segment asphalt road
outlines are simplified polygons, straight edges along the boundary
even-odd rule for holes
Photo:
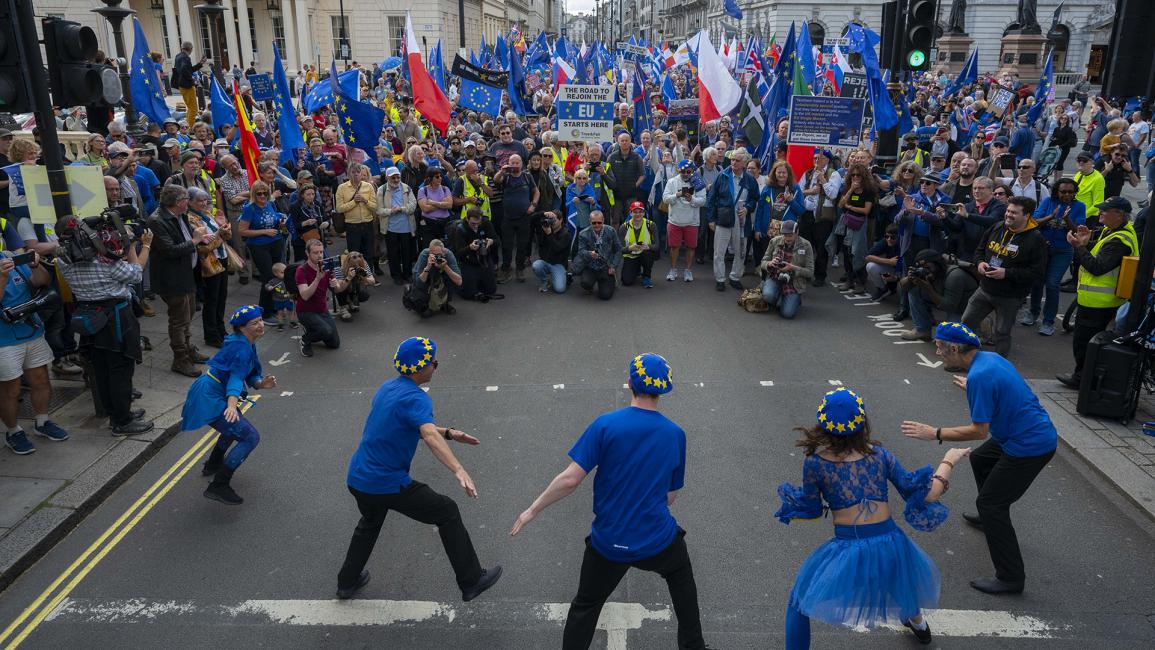
[[[705,272],[694,285],[664,282],[665,259],[657,265],[655,290],[624,289],[608,304],[582,294],[540,295],[531,284],[506,286],[508,300],[482,305],[458,303],[459,315],[422,321],[399,307],[399,289],[383,286],[353,324],[340,324],[344,348],[303,359],[289,333],[270,332],[259,344],[263,361],[289,360],[274,369],[282,388],[266,392],[249,413],[263,440],[233,481],[246,503],[233,509],[206,499],[194,451],[206,442],[202,432],[181,434],[0,597],[0,627],[21,621],[0,639],[0,647],[54,648],[153,647],[178,648],[557,648],[566,605],[576,588],[584,537],[590,523],[590,484],[548,510],[513,540],[507,534],[514,519],[566,463],[565,453],[593,416],[629,402],[623,383],[629,358],[642,351],[661,352],[673,364],[675,391],[662,399],[663,410],[689,432],[687,485],[674,508],[694,561],[707,641],[717,648],[781,648],[785,603],[798,565],[832,531],[828,520],[784,526],[771,518],[780,481],[799,482],[802,456],[793,446],[793,427],[809,423],[821,395],[839,382],[863,394],[878,437],[911,469],[938,460],[943,448],[901,438],[897,424],[906,418],[946,424],[966,421],[965,399],[935,362],[930,344],[899,344],[885,318],[894,305],[863,305],[828,288],[807,293],[799,320],[743,312],[735,304],[736,292],[716,293]],[[939,648],[1151,648],[1155,643],[1149,605],[1155,582],[1155,528],[1062,449],[1013,513],[1027,562],[1028,586],[1022,597],[991,597],[968,588],[968,579],[993,573],[983,539],[958,516],[973,505],[975,490],[967,468],[961,467],[945,500],[953,516],[935,533],[910,533],[943,570],[941,611],[928,615]],[[354,602],[334,603],[335,577],[358,513],[343,480],[374,391],[393,371],[385,361],[400,340],[411,335],[429,336],[439,343],[440,368],[430,388],[438,422],[470,431],[483,445],[453,448],[477,482],[481,498],[470,502],[422,445],[411,474],[457,500],[484,565],[502,563],[506,573],[496,587],[473,603],[463,604],[433,529],[390,515],[369,566],[374,578]],[[613,597],[594,647],[643,649],[677,647],[666,587],[656,575],[632,571]],[[913,648],[909,634],[885,629],[866,634],[814,624],[814,648]],[[1016,334],[1032,377],[1065,369],[1069,338],[1045,339],[1022,327]]]

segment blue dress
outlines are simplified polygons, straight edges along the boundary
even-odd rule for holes
[[[264,377],[255,345],[242,334],[234,333],[226,336],[221,349],[207,362],[208,370],[190,386],[182,412],[182,431],[196,430],[217,420],[228,406],[227,398],[232,395],[243,399],[247,394],[246,385],[255,388]]]
[[[874,524],[835,527],[835,537],[816,549],[800,567],[790,598],[790,606],[806,616],[829,624],[871,628],[882,623],[898,624],[918,615],[922,609],[937,607],[941,577],[933,561],[890,519]],[[918,531],[931,531],[947,519],[949,511],[944,505],[925,501],[932,484],[933,469],[930,465],[909,473],[887,448],[875,445],[873,454],[857,461],[835,462],[811,454],[804,462],[802,487],[784,483],[777,490],[783,504],[774,516],[787,525],[793,519],[817,519],[826,509],[839,510],[857,505],[864,514],[888,501],[888,482],[893,483],[906,502],[903,515],[907,522]]]

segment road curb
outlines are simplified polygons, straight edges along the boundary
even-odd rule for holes
[[[0,592],[2,592],[66,536],[157,453],[179,432],[181,422],[179,418],[150,440],[144,441],[128,437],[111,449],[63,488],[44,501],[39,508],[6,534],[4,548],[0,548]],[[67,498],[70,504],[57,504],[56,499],[71,491]],[[135,452],[116,458],[117,451],[131,450],[135,446]],[[88,399],[87,392],[75,399]],[[23,548],[12,549],[13,544],[19,547],[23,542]],[[111,463],[104,463],[105,459],[111,459]],[[77,491],[74,486],[84,486]]]

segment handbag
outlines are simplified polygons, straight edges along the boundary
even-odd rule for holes
[[[318,240],[322,238],[318,230],[314,229],[301,234],[301,239],[306,242],[313,240]]]
[[[238,272],[244,269],[246,265],[245,259],[241,257],[233,247],[227,243],[223,243],[226,253],[226,267],[231,272]]]
[[[847,210],[843,210],[841,219],[843,224],[850,230],[857,231],[861,229],[865,223],[866,219],[865,215],[863,215]]]
[[[224,265],[218,257],[210,251],[209,254],[205,255],[200,258],[200,268],[202,277],[208,278],[218,275],[226,270]]]

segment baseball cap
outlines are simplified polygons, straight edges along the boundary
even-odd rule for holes
[[[998,137],[993,140],[991,144],[1005,147],[1009,146],[1009,140],[1004,137]]]
[[[222,138],[217,138],[213,143],[213,148],[220,147],[230,147],[229,143],[226,139]]]
[[[13,132],[8,129],[0,128],[0,138],[11,137],[14,135]]]
[[[390,167],[386,169],[385,174],[386,177],[390,177],[396,175],[400,176],[400,171],[396,166]]]
[[[180,148],[180,143],[177,139],[173,138],[169,138],[163,142],[162,147],[164,148],[175,147]]]
[[[1091,161],[1094,159],[1092,155],[1086,152],[1081,152],[1077,154],[1076,159],[1078,161]]]
[[[792,220],[786,220],[781,223],[780,230],[780,234],[792,234],[796,233],[797,229],[797,223]]]
[[[179,125],[178,121],[174,118],[170,117],[168,118],[167,118],[163,121],[163,125],[173,124],[175,125]]]
[[[147,143],[137,148],[138,153],[142,154],[146,154],[155,156],[157,152],[157,148],[155,144],[151,143]]]
[[[1129,200],[1121,196],[1115,196],[1095,205],[1098,210],[1103,211],[1101,210],[1117,209],[1129,214],[1132,212],[1132,206]]]
[[[109,157],[113,157],[121,155],[129,155],[132,153],[132,149],[127,144],[117,141],[108,146],[107,150]]]
[[[308,179],[312,179],[314,177],[312,173],[307,169],[303,169],[298,172],[297,177],[298,180]]]
[[[629,206],[629,211],[640,210],[645,210],[645,204],[640,201],[632,201]]]

